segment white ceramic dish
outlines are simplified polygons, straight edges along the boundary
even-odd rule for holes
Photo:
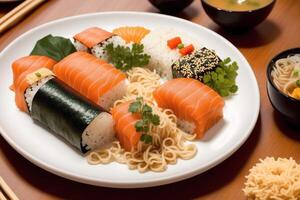
[[[71,17],[54,21],[35,28],[19,37],[4,49],[0,55],[1,65],[0,72],[1,76],[0,83],[1,96],[0,107],[1,112],[0,116],[1,134],[12,147],[22,155],[36,165],[48,171],[63,177],[84,183],[101,186],[125,188],[146,187],[165,184],[185,179],[201,173],[222,162],[238,149],[246,140],[250,134],[256,122],[259,111],[259,91],[253,71],[243,55],[229,42],[219,35],[199,25],[181,19],[163,15],[147,13],[129,12],[108,12],[106,13],[97,13]],[[31,119],[27,114],[19,111],[14,102],[14,93],[8,89],[12,81],[11,63],[16,59],[29,54],[36,41],[48,34],[69,37],[90,26],[98,26],[108,30],[125,25],[139,25],[154,28],[158,26],[172,27],[181,31],[186,31],[203,45],[214,50],[223,58],[230,57],[239,63],[239,67],[237,82],[239,89],[237,94],[226,100],[226,105],[224,111],[224,119],[209,131],[203,141],[197,141],[198,152],[195,158],[188,160],[179,160],[176,165],[170,165],[166,171],[161,173],[148,172],[143,174],[128,169],[126,165],[115,163],[93,166],[88,164],[84,158],[62,140],[36,124]]]

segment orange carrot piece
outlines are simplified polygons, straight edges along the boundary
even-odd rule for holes
[[[182,55],[186,55],[192,53],[194,50],[194,46],[191,44],[187,46],[179,50],[179,51]]]
[[[177,46],[181,43],[182,43],[181,38],[179,37],[175,37],[167,41],[167,46],[168,44],[169,48],[173,49],[178,47]]]

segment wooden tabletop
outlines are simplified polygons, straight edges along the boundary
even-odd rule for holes
[[[18,154],[4,139],[0,136],[0,174],[12,188],[20,199],[44,199],[92,199],[96,198],[103,199],[143,199],[151,197],[157,199],[207,199],[212,200],[227,199],[232,200],[245,199],[242,190],[247,172],[259,159],[268,156],[293,157],[300,164],[300,133],[290,128],[284,123],[279,115],[275,113],[268,99],[266,91],[266,66],[271,57],[285,49],[300,46],[300,11],[300,0],[278,0],[272,13],[265,21],[250,32],[240,35],[229,35],[210,20],[202,9],[199,0],[195,0],[193,4],[177,16],[204,26],[217,32],[232,42],[243,54],[247,58],[255,73],[258,81],[261,97],[261,111],[255,127],[249,138],[241,148],[228,159],[216,167],[202,174],[184,181],[159,187],[140,189],[114,189],[90,186],[68,180],[49,173],[35,166]],[[108,11],[134,11],[159,12],[145,0],[93,0],[85,1],[79,0],[51,0],[39,7],[25,19],[13,28],[0,36],[0,51],[18,36],[36,26],[60,18],[84,13]],[[12,6],[0,4],[0,16],[9,11]]]

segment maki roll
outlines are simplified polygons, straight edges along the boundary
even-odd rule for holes
[[[56,61],[48,57],[44,56],[27,56],[19,59],[13,62],[12,66],[13,76],[13,83],[10,87],[11,90],[15,92],[15,102],[17,106],[21,111],[25,112],[29,112],[28,109],[27,105],[25,101],[24,93],[26,89],[30,86],[30,83],[33,83],[39,77],[33,76],[27,76],[27,75],[32,73],[43,66],[45,68],[52,70],[54,65],[56,64]]]
[[[14,72],[23,71],[21,74],[14,73],[16,80],[14,83],[14,87],[16,95],[23,95],[23,100],[24,102],[16,105],[23,111],[23,103],[28,107],[25,111],[28,112],[33,119],[44,125],[54,132],[62,137],[72,145],[78,149],[83,153],[93,149],[105,147],[111,143],[114,138],[113,120],[111,114],[106,111],[102,108],[86,99],[64,83],[56,78],[55,77],[52,71],[47,68],[39,68],[34,71],[29,68],[26,70],[20,66],[18,71],[16,66]],[[38,63],[43,67],[43,62]],[[37,55],[34,59],[39,59]]]
[[[182,57],[173,63],[171,67],[172,67],[172,73],[174,78],[191,78],[196,79],[202,82],[205,74],[213,71],[218,67],[221,60],[216,54],[215,52],[204,47],[199,50],[197,50],[192,53]]]
[[[223,116],[223,108],[225,103],[222,97],[216,92],[211,88],[200,82],[194,79],[188,78],[177,78],[168,81],[163,84],[159,87],[153,92],[153,96],[159,107],[166,109],[171,109],[178,118],[177,124],[179,128],[190,134],[196,134],[197,139],[202,139],[206,131],[215,125]]]
[[[90,53],[99,58],[103,59],[107,61],[108,57],[105,50],[106,45],[111,43],[115,46],[119,45],[123,46],[127,43],[119,36],[107,31],[97,27],[91,27],[77,34],[73,37],[74,39],[74,45],[77,50],[78,51],[82,51]]]
[[[126,76],[112,65],[90,54],[83,52],[75,52],[66,57],[58,63],[53,67],[53,71],[58,78],[63,81],[75,90],[95,103],[107,110],[109,110],[112,106],[115,101],[122,98],[125,94],[126,90],[126,83],[125,85]]]

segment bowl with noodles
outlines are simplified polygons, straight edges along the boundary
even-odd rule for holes
[[[269,63],[267,69],[267,90],[269,99],[274,109],[278,111],[288,122],[296,126],[296,127],[300,127],[300,71],[300,48],[292,48],[284,51],[275,56]]]

